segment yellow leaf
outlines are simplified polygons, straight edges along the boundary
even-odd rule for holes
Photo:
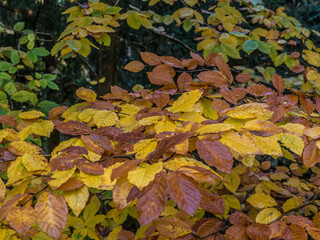
[[[162,218],[158,218],[154,220],[153,224],[160,234],[171,239],[175,239],[187,234],[191,232],[191,227],[187,222],[183,221],[176,217],[164,217]]]
[[[265,208],[270,207],[278,205],[277,204],[276,200],[269,195],[263,194],[252,194],[247,200],[253,207],[258,208]]]
[[[18,113],[20,114],[18,116],[22,119],[35,119],[41,117],[46,117],[44,116],[46,115],[41,112],[34,110],[30,111]]]
[[[282,206],[283,211],[286,212],[290,211],[290,210],[298,207],[303,204],[304,199],[301,197],[294,197],[292,198],[291,198],[284,202],[284,204]]]
[[[320,137],[320,127],[315,127],[313,128],[308,128],[304,129],[304,134],[309,137],[313,139],[316,139]]]
[[[135,29],[139,29],[141,26],[141,19],[139,15],[135,13],[130,13],[132,14],[129,14],[127,18],[127,22],[130,27]]]
[[[92,109],[88,108],[90,109],[86,109],[79,113],[78,116],[79,120],[83,122],[87,122],[86,123],[90,121],[92,118],[97,112],[97,110],[96,109]]]
[[[289,148],[291,151],[301,156],[305,145],[303,139],[298,136],[292,134],[286,133],[282,135],[281,141],[285,147]]]
[[[259,151],[258,147],[254,143],[253,139],[243,134],[242,135],[236,132],[226,132],[221,134],[222,138],[218,140],[223,144],[227,146],[240,154],[240,155],[257,154]]]
[[[211,124],[205,125],[197,130],[196,132],[202,135],[203,134],[217,133],[230,130],[234,128],[233,127],[231,124],[223,123],[217,123],[215,124]]]
[[[89,25],[91,26],[87,26],[85,29],[90,32],[95,33],[100,33],[107,32],[105,33],[114,32],[114,30],[110,27],[105,26],[101,25]]]
[[[92,90],[81,87],[82,88],[77,89],[76,94],[80,99],[90,102],[94,102],[96,100],[97,94]]]
[[[36,146],[32,144],[28,143],[24,141],[14,141],[16,142],[12,142],[8,145],[8,149],[13,148],[16,152],[17,150],[18,154],[22,156],[23,155],[26,153],[34,154],[35,155],[39,153],[39,148]]]
[[[111,175],[113,170],[114,169],[122,165],[125,162],[119,163],[121,162],[118,162],[107,168],[104,168],[104,174],[102,175],[102,179],[100,184],[99,189],[109,190],[113,190],[114,186],[116,183],[116,179],[112,181],[111,179]]]
[[[156,122],[155,125],[155,130],[157,134],[161,133],[162,132],[174,132],[176,128],[176,126],[174,122],[170,119],[167,117],[163,117],[163,120],[161,121]]]
[[[19,139],[22,140],[26,139],[29,135],[33,133],[32,125],[30,125],[28,126],[23,128],[19,133]]]
[[[147,126],[153,124],[157,122],[161,119],[162,119],[162,116],[151,116],[153,117],[149,117],[141,119],[138,123],[140,126]]]
[[[115,228],[110,232],[108,236],[108,240],[110,239],[111,240],[116,240],[118,239],[118,235],[121,230],[122,230],[122,226],[121,225]]]
[[[282,156],[282,151],[280,146],[278,142],[278,137],[273,135],[274,136],[267,137],[255,136],[253,137],[255,144],[260,150],[263,154],[275,156]]]
[[[193,105],[199,100],[203,93],[198,89],[193,91],[183,93],[179,98],[175,101],[170,109],[171,112],[189,112]]]
[[[309,50],[303,50],[304,54],[303,55],[304,60],[305,60],[310,64],[316,67],[320,67],[320,54]]]
[[[267,106],[266,104],[258,103],[250,103],[248,104],[244,104],[234,108],[227,113],[227,116],[234,118],[241,119],[248,119],[255,118],[266,119],[270,119],[273,113],[271,111],[267,110]]]
[[[225,204],[231,208],[238,209],[236,210],[241,210],[240,202],[235,196],[231,195],[222,195],[223,201],[224,199]]]
[[[69,191],[65,191],[63,194],[64,197],[67,203],[72,210],[74,214],[78,217],[79,215],[85,207],[89,196],[89,192],[88,187],[84,185],[84,186],[81,187],[77,189]]]
[[[50,137],[50,135],[54,128],[54,124],[50,121],[44,120],[46,121],[42,121],[39,123],[33,123],[32,126],[32,132],[37,135],[42,136]]]
[[[52,180],[48,182],[49,186],[53,189],[57,189],[59,187],[64,183],[68,181],[69,179],[74,173],[76,169],[76,166],[71,169],[70,169],[63,171],[58,171],[54,172],[54,173],[50,178],[55,180]]]
[[[198,4],[198,0],[184,0],[184,2],[190,6],[191,7],[193,7],[197,2]]]
[[[19,181],[27,176],[26,173],[27,173],[23,166],[22,161],[22,157],[18,157],[16,160],[11,162],[9,167],[7,171],[8,181],[6,184],[6,185],[10,185],[14,183]]]
[[[77,175],[79,180],[83,182],[83,183],[89,187],[96,188],[98,189],[101,183],[102,177],[102,175],[98,175],[88,174],[80,171],[80,174]]]
[[[203,115],[207,118],[214,120],[218,119],[218,112],[213,108],[212,107],[212,101],[208,99],[203,99],[201,102],[203,109]]]
[[[277,209],[273,208],[266,208],[259,212],[257,216],[256,217],[256,222],[259,223],[264,224],[268,224],[275,220],[279,217],[281,216],[281,214]]]
[[[0,179],[0,201],[2,202],[4,200],[6,193],[6,187],[1,178]]]
[[[101,110],[96,113],[93,118],[94,122],[97,126],[99,128],[107,126],[111,126],[115,125],[118,121],[119,120],[117,114],[114,112],[113,112],[106,110]]]
[[[287,124],[279,126],[279,127],[283,128],[287,130],[291,133],[294,133],[295,135],[302,136],[304,133],[305,126],[301,125],[303,124],[291,123],[287,123]]]
[[[147,155],[155,150],[157,145],[157,140],[153,138],[149,139],[141,140],[139,142],[134,145],[134,152],[136,152],[136,159],[145,159]]]
[[[235,193],[238,188],[240,184],[240,178],[238,174],[237,174],[233,171],[232,170],[231,174],[226,174],[224,178],[224,179],[226,182],[225,181],[224,185],[230,192]]]
[[[25,168],[29,171],[40,171],[45,170],[46,166],[47,166],[47,162],[46,158],[42,155],[34,155],[26,153],[22,158],[22,162]]]
[[[141,190],[145,187],[152,181],[153,181],[156,175],[157,174],[162,171],[163,167],[162,161],[151,165],[147,164],[140,164],[136,169],[129,172],[128,175],[128,181],[138,187],[139,190]]]
[[[193,122],[200,123],[206,120],[207,119],[202,116],[202,113],[196,112],[185,112],[178,114],[181,116],[178,119],[178,120],[183,121],[189,121]]]

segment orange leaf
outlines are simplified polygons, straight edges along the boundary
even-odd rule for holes
[[[29,206],[25,206],[27,207],[12,207],[8,213],[7,220],[10,226],[19,233],[23,235],[25,235],[36,221],[37,221],[37,214],[35,210],[31,207]]]
[[[140,55],[143,61],[149,65],[152,66],[160,65],[161,63],[160,57],[153,53],[147,52],[141,52]]]
[[[280,76],[276,74],[274,74],[272,78],[272,82],[274,86],[277,90],[280,93],[278,94],[282,94],[285,88],[285,84],[284,81],[281,76]]]
[[[135,73],[139,72],[144,69],[145,65],[142,63],[138,61],[133,61],[129,63],[123,68],[126,69],[128,71],[135,72]]]
[[[319,149],[316,144],[316,141],[313,141],[309,143],[304,149],[302,157],[303,157],[303,162],[307,168],[309,168],[313,166],[318,163],[320,158]]]
[[[241,73],[236,76],[236,81],[243,83],[245,83],[251,80],[251,78],[252,78],[250,74],[246,73]]]

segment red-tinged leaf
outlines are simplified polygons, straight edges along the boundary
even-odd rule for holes
[[[49,192],[43,192],[37,200],[35,207],[36,212],[37,210],[38,220],[38,224],[41,229],[49,236],[57,240],[61,234],[61,232],[66,226],[67,221],[68,217],[68,208],[65,199],[61,196],[57,194],[53,194]]]
[[[246,73],[241,73],[236,76],[236,81],[243,83],[249,82],[251,79],[252,78],[250,74]]]
[[[154,68],[152,72],[148,72],[148,77],[151,83],[155,84],[156,85],[164,85],[172,83],[174,83],[173,77],[175,76],[175,72],[173,68],[171,66],[162,64],[164,65],[160,65]]]
[[[110,102],[100,100],[96,100],[96,101],[92,103],[92,107],[95,109],[100,110],[104,110],[115,111],[117,107]]]
[[[308,235],[306,231],[303,227],[300,226],[295,224],[291,224],[289,227],[291,231],[293,234],[293,239],[300,240],[306,240],[308,239]]]
[[[217,71],[206,71],[199,73],[197,76],[202,82],[206,83],[211,86],[218,88],[223,86],[227,86],[228,84],[228,79],[221,73]]]
[[[272,78],[272,82],[274,86],[277,90],[280,93],[278,94],[282,94],[285,88],[285,84],[283,78],[280,76],[276,74],[274,74]]]
[[[230,105],[224,100],[217,99],[213,99],[213,101],[212,105],[213,109],[214,109],[219,112],[223,112],[222,111],[230,108]]]
[[[118,135],[113,139],[116,141],[122,143],[128,143],[132,142],[135,143],[141,140],[145,139],[145,135],[141,132],[129,132],[127,133],[122,133]]]
[[[269,240],[269,238],[271,234],[271,230],[269,226],[264,224],[257,223],[253,223],[246,228],[246,232],[248,236],[252,239],[259,240]]]
[[[226,240],[248,240],[248,237],[246,233],[246,229],[245,226],[241,225],[236,225],[227,229],[226,234]]]
[[[269,226],[271,230],[271,233],[270,238],[273,239],[278,237],[282,237],[283,233],[287,227],[286,223],[285,223],[282,221],[275,221],[277,222],[272,222]]]
[[[2,115],[4,116],[0,116],[0,124],[6,125],[14,127],[18,126],[17,125],[17,123],[14,117],[7,115]]]
[[[215,60],[216,66],[218,67],[219,71],[223,73],[226,77],[228,80],[228,82],[230,85],[233,81],[233,76],[230,69],[229,65],[223,60],[221,55],[218,55]]]
[[[189,132],[184,132],[186,133],[179,133],[174,136],[170,137],[168,137],[159,141],[155,150],[146,157],[146,159],[148,159],[152,161],[153,162],[157,162],[162,155],[169,149],[183,142],[193,136],[193,133]]]
[[[197,166],[181,166],[177,171],[189,177],[193,178],[196,182],[203,183],[208,183],[212,185],[215,185],[217,179],[221,180],[221,178],[220,178],[211,171],[207,169],[202,168]]]
[[[316,141],[313,141],[309,143],[304,149],[302,157],[303,157],[303,162],[307,168],[309,168],[313,166],[319,162],[320,158],[319,149],[316,145]]]
[[[76,166],[85,161],[83,157],[81,155],[77,154],[63,154],[65,155],[60,155],[51,160],[50,165],[51,170],[54,171],[58,170],[61,171],[70,169]]]
[[[204,61],[202,57],[199,55],[191,51],[190,50],[190,55],[192,58],[193,59],[197,60],[199,65],[203,66],[204,65]]]
[[[166,107],[170,99],[170,97],[168,93],[159,91],[155,91],[152,95],[152,99],[155,104],[156,104],[158,108],[162,109],[162,108]]]
[[[198,208],[200,203],[201,197],[200,189],[199,188],[197,184],[190,178],[178,173],[172,172],[171,171],[168,175],[169,182],[170,186],[170,197],[176,202],[178,207],[183,210],[190,215],[193,215]]]
[[[49,119],[52,120],[56,119],[60,119],[59,115],[66,111],[69,108],[65,106],[60,106],[58,107],[52,108],[49,112]]]
[[[57,130],[61,132],[62,133],[77,136],[75,135],[90,134],[92,130],[91,129],[87,124],[83,123],[84,122],[69,120],[71,121],[63,122],[55,122],[55,123]]]
[[[104,173],[104,169],[100,164],[94,163],[82,163],[78,165],[78,169],[83,172],[85,173],[97,175],[103,175]]]
[[[145,187],[142,191],[139,197],[136,205],[137,209],[137,213],[139,214],[139,222],[141,225],[145,225],[149,223],[158,218],[163,210],[169,196],[169,186],[167,177],[165,173],[162,172],[156,175],[154,182],[153,180],[147,187]]]
[[[290,57],[294,59],[298,59],[299,58],[301,54],[298,52],[292,52],[290,55]]]
[[[308,114],[314,113],[313,112],[315,109],[315,107],[313,103],[309,98],[305,97],[299,97],[299,100],[302,107],[306,112]]]
[[[4,221],[3,220],[7,215],[9,210],[17,205],[20,200],[26,195],[24,194],[19,194],[15,195],[10,199],[4,202],[0,209],[0,221]]]
[[[120,129],[115,127],[102,127],[97,129],[92,133],[100,136],[106,137],[110,139],[114,139],[117,136],[123,133],[124,132]],[[92,137],[91,139],[93,140]]]
[[[88,154],[88,150],[84,147],[76,146],[70,146],[60,151],[60,153],[67,153],[71,155],[74,154],[82,154],[86,155]]]
[[[83,186],[84,184],[79,180],[76,178],[72,177],[70,178],[58,188],[58,190],[63,191],[71,191],[79,188]]]
[[[265,85],[256,84],[247,88],[248,92],[249,93],[254,96],[257,97],[261,97],[273,94],[274,92],[273,90],[265,86]]]
[[[128,102],[131,100],[130,94],[125,90],[117,86],[111,86],[111,93],[107,93],[106,95],[102,96],[101,96],[104,100],[115,99],[119,99]]]
[[[181,92],[185,92],[188,88],[190,84],[191,86],[192,80],[192,79],[191,75],[185,72],[181,73],[177,80],[178,87]]]
[[[16,231],[20,234],[25,235],[26,235],[32,226],[37,220],[37,214],[33,207],[29,207],[31,206],[27,206],[25,207],[12,207],[9,211],[6,218],[10,226]]]
[[[231,224],[236,225],[246,225],[244,226],[251,224],[252,222],[251,218],[247,216],[247,215],[242,212],[235,212],[230,215],[228,219]]]
[[[242,88],[237,88],[232,91],[229,89],[225,87],[221,87],[220,90],[222,97],[229,102],[235,105],[236,105],[239,100],[240,100],[246,95],[247,91],[246,89]]]
[[[223,215],[225,211],[225,203],[223,199],[223,198],[218,195],[209,193],[205,191],[202,191],[202,198],[200,203],[200,207],[206,211],[217,215]]]
[[[304,72],[305,68],[303,65],[295,65],[297,66],[293,66],[291,69],[292,72],[296,73],[300,73]]]
[[[285,114],[289,109],[288,109],[282,104],[283,105],[278,105],[278,108],[277,106],[275,110],[274,108],[274,112],[271,118],[271,121],[275,123],[282,119],[283,119],[283,118]]]
[[[227,146],[223,145],[221,142],[217,141],[213,141],[206,139],[199,139],[196,144],[196,147],[200,156],[209,166],[213,166],[217,168],[219,170],[228,173],[230,173],[233,165],[233,157],[229,150]]]
[[[102,147],[101,147],[94,142],[91,138],[92,133],[89,137],[89,135],[81,135],[81,139],[87,148],[92,151],[100,155],[102,155],[104,153],[105,149]],[[96,136],[96,135],[92,134],[94,135],[92,136]],[[97,137],[98,136],[100,135],[97,135]]]
[[[139,72],[143,70],[145,66],[144,64],[138,61],[131,61],[131,62],[127,64],[124,68],[126,70],[131,72],[135,72],[135,73]]]
[[[183,65],[181,61],[174,57],[170,56],[163,56],[161,57],[160,58],[161,62],[164,64],[166,64],[176,68],[183,68]]]
[[[76,90],[76,96],[83,100],[90,102],[94,102],[96,99],[97,95],[93,90],[87,89],[83,87],[82,87]]]
[[[122,229],[118,234],[117,237],[118,240],[134,240],[135,238],[133,233],[129,231],[125,230]]]
[[[182,60],[183,67],[187,67],[188,70],[193,70],[197,68],[199,64],[198,60],[194,59],[189,59],[185,60]]]
[[[105,149],[103,150],[112,151],[112,149],[113,149],[111,140],[107,137],[96,134],[96,132],[94,132],[90,134],[89,137],[92,142],[99,147]],[[94,149],[93,146],[90,146],[90,148]],[[100,151],[96,153],[98,153],[101,151],[99,150]]]
[[[218,233],[218,232],[222,227],[222,222],[219,220],[215,218],[205,218],[198,220],[192,227],[192,229],[195,233],[196,231],[197,236],[202,237],[202,238],[206,236],[214,233]],[[214,239],[216,238],[211,238]]]
[[[132,160],[129,160],[125,161],[125,163],[118,167],[114,169],[113,170],[111,176],[111,180],[117,179],[121,177],[121,176],[125,176],[128,172],[136,168],[138,164],[143,160],[140,159],[136,159]]]
[[[152,66],[160,65],[161,63],[160,57],[153,53],[147,52],[141,52],[140,55],[143,61],[149,65]]]
[[[297,105],[298,104],[298,100],[299,100],[298,96],[294,95],[286,95],[281,98],[285,101],[286,101],[293,105]]]

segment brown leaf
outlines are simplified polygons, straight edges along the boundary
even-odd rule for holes
[[[251,78],[252,78],[250,74],[246,73],[241,73],[236,76],[236,81],[243,83],[245,83],[251,80]]]
[[[247,234],[246,233],[246,228],[242,225],[235,225],[227,229],[226,234],[226,240],[247,240],[248,238]]]
[[[99,147],[104,149],[108,151],[112,151],[112,143],[110,139],[108,137],[102,136],[99,135],[94,132],[92,133],[91,133],[89,137],[91,141]]]
[[[7,215],[11,208],[15,207],[18,203],[25,195],[26,194],[19,194],[15,195],[10,199],[4,202],[0,209],[0,221],[4,221],[3,220]]]
[[[91,135],[95,136],[99,136],[100,137],[99,135],[96,135],[92,133],[90,136],[86,135],[81,135],[81,139],[87,148],[92,151],[100,155],[103,154],[103,153],[105,149],[96,144],[95,143],[91,138]],[[109,140],[108,137],[107,139]]]
[[[313,103],[309,98],[300,96],[299,99],[301,105],[306,112],[308,114],[314,113],[313,112],[315,109],[315,107]]]
[[[228,80],[223,74],[218,71],[205,71],[200,73],[196,76],[203,82],[206,83],[211,86],[218,88],[223,86],[227,86],[228,84]]]
[[[221,142],[217,141],[213,141],[206,139],[199,139],[196,144],[196,147],[198,151],[199,155],[209,166],[213,166],[217,168],[219,170],[228,173],[230,173],[233,165],[233,157],[229,150],[227,146],[223,145]]]
[[[289,55],[292,57],[290,58],[297,59],[299,58],[301,54],[298,52],[293,52]]]
[[[264,96],[273,94],[274,92],[273,90],[265,86],[265,85],[256,84],[247,88],[249,94],[250,93],[252,95],[256,97],[262,97]]]
[[[208,183],[212,185],[215,185],[216,183],[216,179],[222,180],[220,178],[215,175],[214,174],[213,172],[207,169],[202,168],[197,166],[181,166],[177,171],[187,176],[192,178],[196,181],[200,183]]]
[[[122,229],[118,234],[117,237],[118,240],[134,240],[135,238],[133,233],[129,231],[125,230]]]
[[[233,76],[230,69],[229,65],[223,60],[221,55],[218,55],[215,60],[216,66],[218,67],[219,71],[220,71],[227,77],[229,85],[230,84],[233,82]]]
[[[149,65],[152,66],[160,65],[161,63],[160,57],[153,53],[147,52],[141,52],[140,55],[143,61]]]
[[[118,135],[113,139],[121,143],[127,143],[131,142],[135,143],[141,140],[145,139],[145,135],[141,132],[130,132],[126,133],[122,133]]]
[[[176,68],[183,68],[183,65],[181,61],[174,57],[170,56],[163,56],[161,57],[160,58],[161,62],[164,64],[166,64]]]
[[[222,227],[222,222],[215,218],[204,218],[199,220],[192,226],[192,230],[200,237],[203,238],[208,235],[211,234],[218,232]]]
[[[293,239],[298,240],[306,240],[308,239],[308,235],[304,228],[295,224],[291,224],[289,227],[293,234]]]
[[[82,122],[70,120],[66,122],[55,122],[55,123],[57,130],[65,134],[74,135],[74,136],[79,135],[86,134],[90,134],[92,130],[91,129],[88,125]]]
[[[189,85],[192,83],[192,79],[191,75],[185,72],[184,72],[182,73],[181,73],[177,80],[178,87],[181,92],[186,92],[184,91],[188,90]]]
[[[149,223],[158,218],[163,210],[168,198],[169,194],[169,186],[167,176],[165,173],[161,172],[162,173],[157,174],[154,181],[153,181],[146,187],[142,191],[139,197],[136,205],[137,209],[137,213],[139,214],[139,222],[141,225],[145,225]]]
[[[108,139],[113,139],[120,134],[124,132],[119,128],[113,127],[108,126],[110,127],[103,127],[96,129],[93,133],[98,135],[100,136],[104,136],[110,138]]]
[[[0,122],[1,124],[10,126],[15,127],[17,126],[17,123],[14,117],[7,115],[2,115],[4,116],[0,116]]]
[[[68,208],[65,200],[62,196],[57,194],[53,194],[49,192],[43,192],[37,200],[35,207],[36,212],[37,210],[38,220],[38,224],[41,229],[49,236],[53,238],[58,239],[61,234],[61,232],[66,226],[67,221],[68,217]]]
[[[159,218],[154,221],[153,224],[160,234],[166,237],[171,239],[175,239],[191,232],[191,228],[188,223],[179,219],[176,217],[162,217],[164,218]]]
[[[61,171],[65,170],[70,169],[85,161],[83,157],[81,155],[72,153],[74,154],[66,154],[60,155],[51,160],[50,165],[51,170],[54,171],[58,170]]]
[[[152,99],[155,104],[156,104],[158,108],[162,109],[162,108],[166,107],[170,99],[170,97],[168,93],[160,91],[155,91],[152,95]]]
[[[82,154],[86,155],[88,154],[88,150],[84,147],[76,146],[70,146],[60,151],[60,153],[76,154]]]
[[[244,226],[251,224],[252,222],[251,218],[247,216],[247,215],[242,212],[237,211],[237,212],[231,214],[228,219],[231,224],[236,225],[246,225]]]
[[[104,169],[100,164],[94,163],[82,163],[78,165],[78,169],[83,172],[85,173],[97,175],[103,175],[104,173]]]
[[[96,100],[96,101],[92,103],[92,107],[95,109],[100,110],[107,110],[112,111],[116,110],[117,107],[110,102],[108,101]]]
[[[223,215],[225,211],[225,204],[223,198],[218,195],[209,193],[205,191],[202,191],[202,198],[200,203],[200,207],[206,211],[207,212],[208,212],[219,215]]]
[[[106,95],[102,96],[101,97],[105,100],[114,99],[118,99],[122,100],[126,102],[128,102],[132,99],[131,98],[129,94],[128,91],[125,90],[117,86],[111,86],[111,93],[107,93]]]
[[[269,240],[269,236],[271,235],[271,230],[269,226],[264,224],[256,223],[252,223],[254,224],[249,225],[246,230],[247,235],[252,239],[259,240]]]
[[[71,191],[79,188],[83,186],[84,184],[79,180],[76,178],[72,177],[70,178],[58,188],[58,190],[65,191]]]
[[[160,65],[154,68],[152,72],[148,72],[148,77],[151,83],[155,84],[156,85],[164,85],[172,83],[174,83],[173,77],[175,76],[175,72],[173,68],[171,66],[163,64],[164,65]]]
[[[311,141],[304,149],[302,157],[303,158],[303,162],[307,168],[309,168],[313,166],[319,162],[320,158],[319,149],[316,145],[316,141]]]
[[[219,55],[219,54],[214,52],[210,52],[205,58],[205,64],[209,66],[216,66],[216,60]]]
[[[222,111],[230,108],[230,105],[224,100],[217,99],[213,99],[212,107],[217,111],[220,112]]]
[[[296,73],[300,73],[304,71],[305,69],[306,68],[302,65],[295,65],[297,66],[293,66],[291,69],[292,72]]]
[[[37,220],[37,214],[33,207],[27,206],[25,207],[13,207],[10,209],[6,218],[10,226],[16,231],[20,234],[25,235],[26,235],[32,226]]]
[[[274,86],[277,90],[280,93],[278,94],[282,94],[285,88],[285,84],[283,78],[280,76],[276,74],[274,74],[272,78],[272,82]]]
[[[178,173],[174,172],[170,172],[169,174],[168,172],[168,176],[170,187],[170,197],[176,202],[178,207],[183,210],[187,213],[192,216],[198,208],[200,203],[201,197],[200,190],[197,184],[190,178]]]
[[[57,106],[59,107],[52,108],[49,112],[49,119],[52,120],[56,119],[60,119],[59,115],[66,111],[69,108],[65,106]]]
[[[204,65],[204,61],[202,57],[199,55],[191,51],[190,50],[190,55],[192,58],[193,59],[194,59],[198,61],[199,65],[203,66]]]
[[[225,87],[221,87],[220,90],[222,97],[229,102],[235,105],[237,104],[237,102],[245,96],[247,92],[247,90],[243,88],[237,88],[232,91],[229,89]]]
[[[117,179],[125,175],[130,171],[136,168],[138,164],[143,160],[140,159],[136,159],[132,160],[129,160],[125,161],[125,163],[118,167],[114,169],[113,170],[111,176],[111,180]]]
[[[135,72],[135,73],[139,72],[143,70],[145,66],[144,64],[138,61],[131,61],[131,62],[127,64],[124,68],[126,70],[131,72]]]
[[[319,211],[314,215],[313,220],[313,227],[320,228],[320,211]]]

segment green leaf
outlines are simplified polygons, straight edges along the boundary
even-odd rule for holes
[[[248,36],[242,33],[238,32],[229,32],[230,34],[235,36],[238,37],[248,37]]]
[[[66,44],[66,40],[63,40],[59,42],[54,45],[51,51],[51,55],[53,56],[57,54],[65,45]]]
[[[113,7],[109,6],[105,11],[104,13],[107,14],[114,15],[120,12],[122,8],[118,7]]]
[[[28,82],[28,86],[30,90],[33,90],[36,85],[36,81],[34,80],[32,80]]]
[[[187,19],[184,21],[183,28],[187,33],[190,29],[191,31],[192,26],[193,26],[191,21],[188,19]]]
[[[8,72],[9,74],[13,74],[17,72],[17,68],[15,67],[11,67]]]
[[[241,57],[238,50],[231,46],[227,44],[222,43],[221,46],[221,51],[228,55],[229,56],[236,59],[241,59]]]
[[[33,62],[33,63],[37,62],[38,58],[36,54],[32,51],[28,51],[27,54],[27,58]]]
[[[69,47],[73,50],[77,52],[81,49],[81,43],[77,40],[67,40],[67,43]]]
[[[37,95],[34,93],[30,93],[29,96],[29,101],[34,105],[36,105],[38,101]]]
[[[39,83],[42,88],[46,88],[47,86],[47,80],[43,79],[41,79],[40,78]]]
[[[0,115],[7,115],[8,113],[9,112],[0,105]]]
[[[0,71],[8,71],[12,66],[12,64],[8,62],[4,61],[1,61],[0,64]]]
[[[47,81],[47,84],[50,89],[55,90],[59,90],[59,88],[56,84],[51,81]]]
[[[48,115],[50,110],[55,107],[58,107],[59,105],[57,103],[50,101],[45,100],[40,102],[37,104],[37,108],[38,106],[41,110],[41,111],[47,115]]]
[[[31,93],[24,90],[20,90],[22,91],[18,91],[12,94],[11,98],[15,101],[22,102],[27,102],[29,100],[30,96]]]
[[[257,42],[253,40],[247,40],[246,42],[242,44],[242,49],[249,54],[253,51],[259,47],[259,46],[258,42]]]
[[[139,16],[140,15],[138,15],[134,13],[130,14],[129,14],[127,18],[127,22],[130,27],[134,29],[139,29],[141,26],[141,20]]]
[[[11,53],[10,59],[13,65],[14,64],[15,65],[19,63],[20,62],[20,58],[17,52],[13,51]]]
[[[46,80],[51,81],[56,79],[57,75],[51,74],[44,74],[43,73],[42,78]]]
[[[95,40],[101,44],[104,44],[106,46],[110,46],[111,40],[110,36],[108,34],[104,33],[103,33],[100,38],[99,38]]]
[[[15,31],[20,31],[24,29],[25,25],[25,23],[23,22],[19,22],[15,24],[13,28]]]
[[[275,58],[274,63],[274,64],[276,67],[279,66],[285,62],[287,54],[285,53],[283,53],[279,55]]]
[[[4,72],[0,72],[0,80],[11,80],[11,76],[9,74]]]
[[[8,82],[5,86],[5,88],[4,88],[6,92],[10,95],[11,95],[15,92],[17,91],[17,90],[13,82]]]
[[[261,41],[257,41],[258,45],[259,45],[258,48],[261,52],[268,54],[270,53],[270,46],[266,43]]]
[[[296,65],[296,63],[295,59],[291,58],[290,54],[289,56],[288,54],[285,61],[285,65],[290,69],[294,66]]]
[[[38,48],[33,48],[32,50],[36,55],[44,57],[45,56],[47,56],[51,53],[44,48],[42,47],[36,47]]]
[[[7,96],[5,92],[1,91],[0,92],[0,101],[8,98],[7,97]]]
[[[35,44],[36,43],[32,40],[30,40],[27,45],[27,48],[30,50],[34,48]]]
[[[169,25],[173,22],[173,18],[169,15],[167,15],[163,17],[163,22],[165,25]]]

